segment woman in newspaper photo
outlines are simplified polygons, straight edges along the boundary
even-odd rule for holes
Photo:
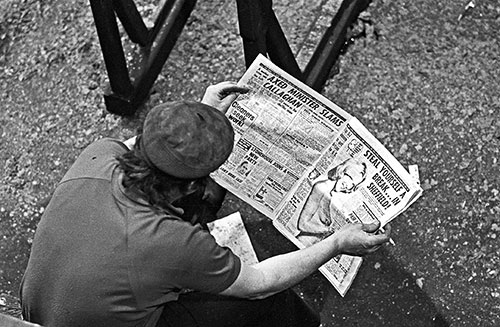
[[[313,185],[297,221],[297,228],[299,232],[297,238],[304,244],[309,245],[313,244],[325,238],[341,227],[337,219],[341,215],[336,207],[335,202],[340,201],[345,194],[353,193],[366,178],[366,163],[355,161],[352,157],[337,165],[330,169],[327,174],[327,178],[316,181]]]

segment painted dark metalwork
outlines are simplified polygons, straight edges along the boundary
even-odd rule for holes
[[[164,0],[153,27],[148,29],[132,0],[90,0],[93,15],[109,79],[109,85],[104,95],[106,106],[109,111],[122,115],[131,115],[146,100],[153,85],[177,40],[196,3],[196,0]],[[272,7],[272,0],[236,0],[240,32],[243,42],[245,60],[247,68],[259,53],[266,55],[276,64],[292,75],[319,91],[328,78],[329,73],[339,56],[345,41],[346,30],[368,5],[371,0],[344,0],[340,8],[320,41],[303,73],[298,65]],[[118,17],[131,41],[141,46],[141,55],[137,66],[128,67],[126,61],[117,23]]]
[[[172,5],[164,21],[159,24],[160,27],[156,33],[155,37],[149,41],[155,42],[156,46],[152,48],[150,54],[145,57],[145,64],[146,70],[140,73],[138,77],[134,96],[135,102],[131,103],[136,107],[139,106],[143,100],[148,96],[150,90],[161,70],[177,40],[187,20],[195,5],[196,0],[186,0],[184,1],[171,1]]]
[[[99,40],[109,78],[111,90],[119,97],[126,97],[132,92],[133,88],[129,76],[126,62],[117,24],[112,1],[92,0],[90,2],[93,14]]]
[[[284,34],[272,9],[272,0],[237,0],[240,29],[240,34],[244,42],[245,60],[247,67],[251,64],[259,53],[268,56],[273,62],[292,75],[317,90],[321,89],[328,78],[329,73],[339,56],[345,41],[345,36],[348,28],[357,18],[360,12],[368,6],[371,0],[344,0],[340,8],[332,20],[331,24],[324,34],[303,73],[300,69],[291,50]]]
[[[147,46],[149,38],[149,31],[144,22],[141,16],[137,10],[135,3],[131,0],[113,0],[114,9],[123,26],[132,42],[136,43],[142,46]]]
[[[357,18],[360,12],[364,10],[369,4],[371,0],[344,0],[318,45],[305,68],[304,73],[305,78],[304,82],[316,90],[320,90],[328,79],[330,71],[337,60],[345,43],[345,37],[347,30]]]
[[[238,17],[240,32],[243,41],[245,56],[245,60],[247,67],[250,65],[259,53],[266,55],[276,64],[296,78],[302,79],[302,74],[279,23],[272,8],[272,0],[237,0]]]
[[[152,28],[148,29],[144,23],[141,16],[132,0],[90,0],[93,15],[109,79],[109,86],[104,95],[106,106],[109,111],[121,115],[132,115],[147,98],[151,88],[159,74],[195,5],[197,0],[166,0]],[[128,67],[125,57],[117,23],[118,17],[131,41],[141,46],[141,56],[138,60],[137,67]]]

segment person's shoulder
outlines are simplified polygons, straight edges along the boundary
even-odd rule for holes
[[[110,138],[102,138],[92,143],[83,150],[66,174],[61,182],[77,178],[96,178],[109,180],[111,178],[111,174],[117,163],[116,157],[120,156],[128,151],[128,149],[121,141]]]
[[[89,158],[94,161],[107,160],[110,158],[114,158],[129,151],[125,144],[119,140],[112,138],[106,137],[95,141],[86,147],[79,156],[76,160],[86,160]]]
[[[111,151],[114,152],[119,153],[123,153],[128,151],[128,149],[125,144],[121,141],[120,140],[108,137],[104,137],[95,141],[86,147],[82,154],[86,152],[93,151],[98,151],[103,150],[107,152]]]

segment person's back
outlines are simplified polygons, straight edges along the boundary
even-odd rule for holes
[[[67,174],[54,193],[50,203],[46,209],[37,230],[27,270],[23,280],[22,293],[23,315],[28,320],[41,321],[51,326],[77,325],[84,321],[90,325],[104,325],[110,321],[100,321],[99,312],[104,310],[104,298],[108,298],[111,292],[118,294],[117,284],[127,280],[124,269],[119,273],[115,267],[126,263],[126,241],[124,234],[127,224],[118,213],[111,187],[112,168],[116,166],[109,160],[103,161],[100,154],[91,148],[86,150],[74,166]],[[129,298],[131,294],[121,294],[121,296]],[[84,168],[83,164],[91,164]],[[76,295],[83,292],[84,296]],[[94,156],[88,160],[89,155]]]
[[[127,151],[123,144],[106,138],[93,144],[83,152],[58,186],[38,226],[28,266],[22,283],[21,296],[24,319],[48,326],[141,326],[154,325],[162,311],[162,304],[177,299],[177,292],[183,283],[213,291],[223,290],[235,279],[234,272],[223,271],[232,254],[222,251],[200,226],[194,226],[176,216],[156,211],[141,198],[134,198],[123,188],[115,156]],[[221,272],[214,277],[203,275],[203,269],[191,269],[194,264],[203,264],[208,272],[211,268]],[[189,270],[196,271],[194,279]],[[199,251],[203,258],[198,258]]]

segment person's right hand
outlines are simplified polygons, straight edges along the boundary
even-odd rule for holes
[[[372,253],[379,249],[381,245],[389,241],[390,238],[391,228],[389,224],[384,227],[385,231],[382,233],[377,233],[380,227],[380,223],[367,224],[347,224],[337,231],[330,237],[335,237],[338,243],[340,251],[344,254],[356,256],[361,256]]]
[[[249,88],[244,86],[239,86],[234,82],[226,81],[207,87],[207,88],[201,102],[205,104],[209,105],[225,113],[226,113],[230,105],[236,98],[239,94],[243,94],[249,92]]]

